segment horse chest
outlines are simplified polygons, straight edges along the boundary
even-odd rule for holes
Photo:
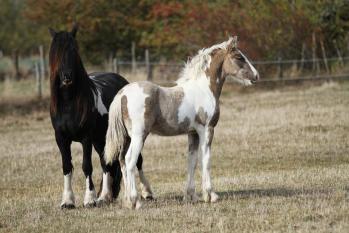
[[[54,121],[54,123],[55,129],[62,133],[70,138],[75,141],[80,141],[88,132],[94,128],[93,122],[91,119],[87,119],[81,126],[77,118],[75,113],[69,112],[65,112],[60,114],[59,114]]]

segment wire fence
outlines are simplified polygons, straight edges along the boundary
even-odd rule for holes
[[[312,59],[294,59],[284,60],[280,58],[278,60],[260,61],[253,61],[252,63],[259,72],[262,83],[283,81],[283,82],[307,80],[316,80],[337,78],[349,79],[349,57],[334,57],[323,59],[318,58]],[[170,62],[164,61],[154,62],[149,60],[149,53],[146,52],[144,61],[123,61],[116,58],[109,59],[100,66],[87,66],[88,72],[97,71],[101,71],[119,73],[131,82],[145,80],[151,81],[165,85],[171,85],[177,80],[186,62]],[[35,83],[34,87],[38,97],[40,97],[49,90],[42,90],[49,87],[46,83],[48,79],[48,61],[44,57],[42,52],[40,56],[20,59],[19,66],[24,78],[25,79]],[[8,58],[1,57],[0,60],[0,80],[11,80],[11,69],[8,69],[11,63]]]
[[[329,58],[324,61],[324,59],[304,59],[298,60],[294,59],[290,60],[285,60],[255,61],[252,63],[260,73],[261,81],[273,81],[303,79],[315,79],[326,76],[349,76],[349,57],[337,57],[335,58]],[[136,62],[128,61],[119,61],[114,58],[110,66],[110,70],[117,73],[132,73],[143,72],[146,76],[145,80],[171,81],[176,80],[185,63],[161,62],[152,62],[140,61]]]

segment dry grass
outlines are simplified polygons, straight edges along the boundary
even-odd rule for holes
[[[0,232],[192,232],[349,232],[349,205],[348,201],[349,181],[349,83],[337,84],[330,83],[318,87],[244,93],[231,93],[226,89],[222,98],[222,113],[213,144],[212,171],[213,183],[221,197],[221,201],[215,204],[184,204],[181,199],[186,177],[186,137],[163,138],[155,136],[148,137],[144,151],[145,162],[144,167],[156,195],[156,201],[145,203],[142,209],[138,211],[122,208],[120,199],[108,207],[89,209],[81,208],[84,190],[84,178],[80,168],[82,159],[80,145],[73,144],[73,158],[75,167],[74,186],[78,209],[65,211],[59,209],[63,180],[61,169],[61,159],[55,144],[49,118],[47,112],[32,112],[26,115],[13,114],[0,116]],[[99,182],[101,171],[96,154],[94,154],[94,177],[95,183]],[[197,187],[200,192],[200,172],[197,172]]]

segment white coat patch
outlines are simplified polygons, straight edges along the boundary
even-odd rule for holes
[[[95,106],[97,110],[100,114],[102,116],[106,114],[108,114],[107,108],[105,106],[102,101],[101,94],[97,89],[97,97],[95,92],[94,94]]]
[[[215,109],[215,105],[216,105],[214,96],[209,88],[209,77],[207,77],[205,73],[202,73],[200,77],[197,78],[197,80],[187,79],[187,81],[179,84],[177,84],[183,88],[184,96],[183,100],[178,110],[178,119],[179,123],[183,122],[186,118],[190,118],[190,127],[193,127],[195,117],[200,107],[201,107],[205,110],[207,114],[209,119],[211,118],[214,113]]]
[[[244,57],[245,61],[247,62],[255,77],[258,76],[258,72],[255,68],[250,62],[246,56],[239,50],[240,54]]]
[[[145,100],[149,95],[145,94],[143,88],[139,85],[136,83],[134,83],[129,85],[123,90],[123,94],[126,96],[128,101],[127,104],[128,113],[131,121],[132,121],[132,128],[138,128],[139,125],[141,129],[142,128],[144,127],[144,120],[145,104]]]
[[[68,174],[64,175],[64,188],[62,200],[61,206],[66,205],[74,205],[75,203],[75,199],[74,194],[72,188],[72,183],[71,185],[72,179],[72,174],[71,172]]]

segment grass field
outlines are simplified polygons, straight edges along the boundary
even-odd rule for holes
[[[75,169],[73,187],[76,197],[77,208],[73,210],[63,210],[59,208],[63,186],[63,178],[61,168],[61,159],[56,146],[47,110],[30,111],[26,113],[13,111],[9,114],[2,112],[0,118],[0,232],[262,232],[349,232],[349,82],[339,84],[329,83],[314,87],[285,88],[278,90],[265,90],[236,92],[229,88],[225,88],[221,101],[221,118],[215,132],[211,171],[213,183],[221,199],[218,203],[208,204],[201,202],[194,204],[187,204],[182,201],[186,178],[186,153],[187,143],[186,136],[168,138],[155,136],[149,136],[144,149],[144,168],[156,197],[156,201],[144,202],[143,209],[136,211],[123,208],[120,198],[108,207],[88,209],[82,207],[85,180],[81,168],[82,157],[80,145],[73,144],[73,157]],[[101,171],[97,157],[94,153],[94,181],[99,183]],[[197,191],[201,192],[200,168],[198,169],[196,179]]]

